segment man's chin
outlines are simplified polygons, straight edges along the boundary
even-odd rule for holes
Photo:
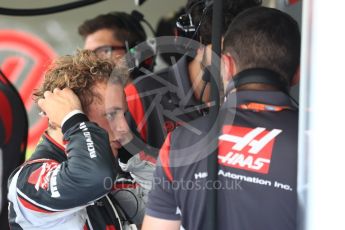
[[[110,141],[111,148],[114,156],[117,157],[118,153],[118,151],[122,146],[122,144],[118,141]]]
[[[113,148],[112,146],[112,152],[115,158],[116,157],[118,156],[118,149],[117,148]]]

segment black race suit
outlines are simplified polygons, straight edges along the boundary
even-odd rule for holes
[[[66,147],[60,145],[45,133],[30,160],[13,173],[9,182],[10,218],[10,223],[12,230],[21,229],[62,229],[66,230],[79,229],[98,229],[102,230],[119,229],[118,213],[113,198],[108,194],[112,187],[117,171],[115,167],[115,159],[112,153],[107,132],[94,123],[90,122],[84,114],[76,114],[67,120],[62,127]]]

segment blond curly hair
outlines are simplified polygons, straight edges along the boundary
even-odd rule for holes
[[[62,89],[67,87],[73,90],[73,91],[80,99],[83,110],[86,111],[95,98],[100,98],[91,90],[96,83],[102,82],[106,83],[111,82],[111,83],[124,85],[127,81],[128,77],[128,72],[126,68],[116,66],[113,62],[97,57],[92,51],[86,50],[79,50],[73,55],[68,55],[59,57],[53,61],[53,62],[48,68],[45,73],[44,80],[39,89],[35,90],[33,99],[36,103],[39,99],[44,97],[44,91],[52,91],[56,88]]]

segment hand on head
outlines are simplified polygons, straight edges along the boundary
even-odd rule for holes
[[[49,120],[49,123],[57,127],[61,127],[61,124],[65,116],[70,112],[74,110],[82,110],[81,104],[79,99],[77,95],[69,88],[65,88],[61,90],[56,87],[53,92],[47,91],[44,92],[44,98],[38,99],[38,105],[47,116]]]

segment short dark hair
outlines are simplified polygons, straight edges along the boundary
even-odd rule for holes
[[[101,29],[109,29],[115,32],[113,37],[124,43],[127,40],[129,47],[133,47],[138,44],[142,42],[146,41],[147,37],[145,32],[140,22],[136,20],[133,16],[127,13],[123,12],[110,12],[112,13],[104,14],[100,15],[92,19],[86,20],[78,29],[79,34],[85,39],[89,35]]]
[[[208,8],[204,15],[203,14],[204,9],[206,5],[207,0],[188,0],[186,7],[186,12],[190,13],[192,17],[193,24],[197,27],[202,17],[202,21],[199,28],[197,40],[202,42],[202,44],[207,45],[211,43],[212,37],[212,6]],[[262,2],[261,0],[223,0],[223,10],[222,35],[224,35],[226,30],[236,15],[243,11],[243,10],[247,9],[251,7],[260,6]]]
[[[224,51],[229,53],[234,57],[238,72],[250,68],[264,68],[269,69],[278,73],[289,83],[290,83],[300,63],[300,46],[301,38],[298,23],[289,15],[276,9],[264,7],[256,7],[247,10],[238,15],[233,21],[226,32],[224,39]]]

